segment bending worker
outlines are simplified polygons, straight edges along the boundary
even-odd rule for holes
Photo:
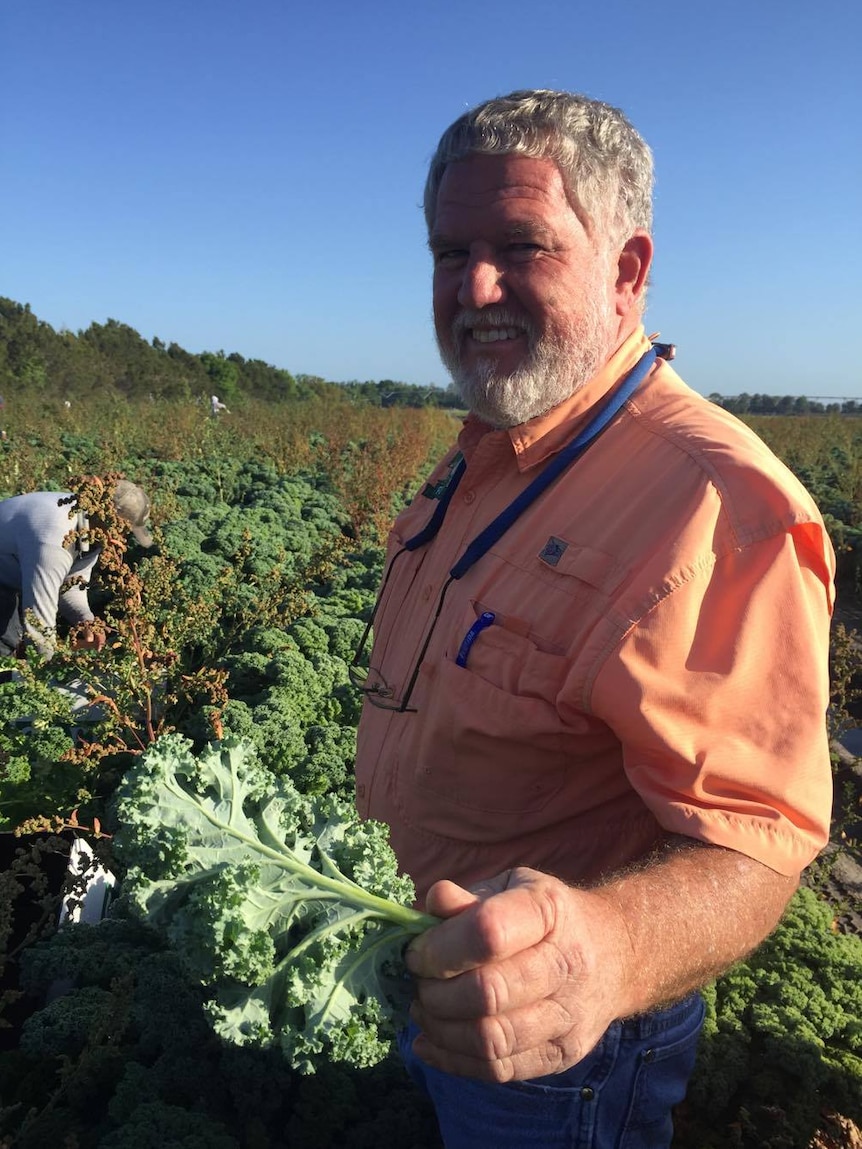
[[[100,547],[86,544],[87,517],[75,510],[68,492],[38,491],[19,495],[0,501],[0,654],[9,655],[20,654],[28,637],[47,659],[55,648],[55,627],[58,614],[71,625],[95,621],[86,592],[100,555]],[[150,512],[150,502],[141,487],[122,479],[116,485],[113,499],[116,510],[140,545],[150,547],[154,541],[146,525]],[[101,650],[105,643],[104,632],[85,627],[76,636],[75,647]]]
[[[411,943],[406,959],[417,980],[412,1026],[401,1043],[408,1068],[433,1098],[446,1148],[657,1149],[671,1144],[671,1107],[684,1096],[704,1011],[698,988],[757,946],[778,922],[803,870],[828,840],[832,777],[825,725],[834,558],[819,511],[798,481],[746,426],[687,387],[643,330],[642,319],[651,260],[652,163],[650,150],[620,111],[565,92],[526,91],[490,101],[462,116],[445,132],[431,162],[425,194],[437,343],[470,413],[455,444],[393,526],[370,656],[358,651],[352,673],[365,693],[355,769],[361,815],[388,822],[401,867],[414,878],[423,908],[445,920]],[[730,394],[742,389],[734,358],[716,343]]]

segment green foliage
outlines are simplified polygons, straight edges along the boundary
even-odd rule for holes
[[[10,831],[28,817],[61,808],[70,809],[91,797],[94,770],[83,770],[65,757],[73,746],[74,719],[69,698],[38,674],[38,662],[19,664],[15,659],[2,659],[0,665],[14,671],[15,677],[0,683],[0,831]]]
[[[97,796],[109,790],[130,757],[167,729],[181,729],[202,744],[222,717],[224,728],[252,737],[271,770],[293,773],[300,785],[347,790],[359,702],[348,685],[346,662],[362,623],[343,614],[352,604],[362,609],[372,597],[361,590],[336,591],[349,577],[343,553],[343,515],[332,497],[304,479],[278,476],[270,464],[238,462],[217,477],[187,465],[174,464],[160,476],[173,484],[174,518],[160,534],[157,553],[127,552],[123,530],[107,531],[92,599],[109,627],[109,656],[73,650],[63,643],[51,664],[7,662],[22,675],[0,688],[0,826],[14,827],[38,816],[65,819],[76,806],[88,816],[101,814]],[[110,519],[103,480],[79,482],[80,498]],[[75,690],[89,721],[83,726],[72,717],[63,685]],[[219,502],[219,484],[230,487],[231,507]],[[333,618],[325,596],[335,594]],[[296,621],[313,612],[304,628]]]
[[[8,440],[0,443],[0,494],[69,486],[69,476],[122,470],[153,494],[159,549],[149,556],[133,549],[123,560],[137,582],[114,582],[110,573],[91,589],[98,612],[110,620],[117,645],[102,659],[65,651],[52,665],[24,665],[22,679],[0,685],[0,811],[9,826],[31,814],[68,815],[76,805],[104,817],[103,802],[152,733],[177,728],[202,747],[218,726],[255,744],[260,767],[305,796],[350,796],[358,697],[347,685],[346,668],[374,598],[382,564],[381,531],[413,488],[420,467],[458,430],[447,415],[428,408],[440,398],[390,381],[339,386],[223,352],[194,355],[111,320],[81,333],[55,332],[23,306],[0,299],[0,381]],[[23,946],[32,1013],[19,1047],[0,1052],[0,1142],[14,1136],[20,1149],[48,1145],[239,1145],[246,1149],[364,1149],[373,1146],[438,1147],[431,1110],[391,1059],[367,1070],[324,1061],[313,1076],[297,1075],[278,1048],[227,1044],[216,1037],[204,1011],[213,991],[196,983],[156,934],[117,917],[93,929],[64,929],[47,944]],[[778,959],[769,946],[710,990],[710,1017],[690,1103],[678,1121],[678,1149],[802,1147],[818,1102],[851,1111],[858,1086],[858,1003],[849,991],[860,982],[855,948],[842,965],[826,909],[803,913]],[[826,516],[838,554],[842,594],[857,594],[862,517],[862,422],[827,415],[811,418],[794,402],[794,419],[761,418],[765,397],[749,397],[745,417],[812,490]],[[32,890],[38,898],[36,933],[56,920],[57,897],[38,886],[42,863],[27,851],[0,880],[0,943],[12,909]],[[858,644],[835,631],[831,732],[856,721]],[[120,714],[82,732],[55,686],[78,678],[86,692],[117,700]],[[240,866],[221,889],[220,912],[242,916],[248,874]],[[224,697],[184,687],[206,668],[223,673]],[[212,420],[206,399],[212,390],[231,401],[231,416]],[[43,1006],[43,994],[60,978],[75,983],[67,998]],[[243,960],[265,964],[269,949],[251,946]],[[116,747],[101,760],[87,748]]]
[[[111,387],[124,397],[177,399],[194,395],[202,398],[214,391],[230,405],[249,396],[273,403],[312,397],[331,398],[342,395],[352,403],[409,407],[456,406],[461,402],[451,388],[419,387],[389,380],[379,382],[335,384],[314,376],[296,375],[258,359],[246,359],[236,352],[206,351],[194,355],[173,342],[168,346],[156,336],[149,343],[133,328],[113,318],[76,333],[66,330],[57,331],[34,315],[28,306],[0,297],[0,391],[13,394],[26,388],[86,399]]]
[[[130,919],[114,916],[94,926],[71,926],[26,952],[26,987],[37,998],[61,979],[69,988],[65,996],[35,1011],[26,1024],[28,1049],[4,1055],[0,1107],[0,1138],[14,1138],[15,1149],[43,1149],[48,1145],[150,1146],[160,1136],[159,1148],[236,1145],[248,1149],[373,1149],[383,1146],[440,1149],[430,1104],[411,1087],[398,1063],[388,1060],[368,1070],[324,1063],[314,1076],[297,1076],[278,1050],[225,1044],[216,1037],[204,1014],[204,993],[189,980],[178,959],[153,931]],[[58,1023],[61,1006],[68,1020]]]
[[[757,433],[794,472],[814,497],[823,515],[837,555],[839,584],[844,591],[858,595],[862,536],[862,422],[857,418],[844,418],[833,414],[825,418],[809,417],[786,419],[755,417],[746,419]]]
[[[126,869],[122,903],[168,939],[192,977],[215,992],[208,1008],[218,1034],[238,1044],[278,1045],[291,1065],[309,1073],[321,1059],[369,1067],[387,1056],[395,1015],[404,1006],[406,973],[400,955],[405,943],[435,920],[408,908],[413,896],[412,882],[399,874],[383,825],[359,821],[353,805],[329,795],[315,800],[300,794],[291,783],[268,776],[248,744],[230,739],[193,756],[188,740],[167,734],[126,772],[117,794],[117,852]]]
[[[123,1124],[100,1141],[100,1149],[190,1149],[240,1149],[240,1143],[219,1124],[202,1115],[178,1106],[170,1106],[159,1100],[136,1105],[128,1111]]]
[[[822,1108],[833,1110],[862,1123],[862,939],[834,932],[834,911],[808,888],[798,891],[777,931],[753,954],[706,990],[707,1013],[695,1072],[688,1093],[681,1145],[685,1149],[716,1149],[728,1145],[729,1126],[742,1130],[740,1146],[746,1149],[806,1149],[819,1121]]]
[[[61,980],[69,990],[36,1012],[24,1024],[19,1052],[8,1071],[19,1078],[14,1093],[20,1100],[19,1106],[0,1111],[0,1131],[21,1127],[21,1149],[65,1142],[62,1137],[77,1133],[83,1142],[103,1144],[102,1133],[118,1145],[149,1144],[147,1128],[163,1132],[166,1144],[233,1145],[221,1122],[236,1116],[224,1103],[218,1068],[221,1047],[204,1017],[201,994],[184,974],[174,954],[164,952],[153,934],[134,922],[106,920],[97,927],[70,926],[25,954],[24,983],[31,993],[46,992]],[[47,1062],[56,1065],[57,1077],[32,1072]],[[194,1136],[203,1140],[186,1142],[176,1138]]]
[[[802,416],[806,415],[829,416],[841,415],[856,416],[862,413],[862,406],[855,400],[847,400],[825,404],[817,400],[811,400],[804,396],[756,394],[741,393],[735,396],[723,396],[718,393],[712,393],[709,397],[710,401],[739,416]]]
[[[262,764],[311,795],[350,794],[358,697],[347,685],[346,666],[374,598],[383,558],[376,530],[362,533],[368,507],[379,501],[381,523],[452,429],[444,417],[432,424],[427,413],[361,409],[321,380],[292,381],[286,372],[272,376],[273,398],[292,394],[290,408],[257,406],[247,397],[229,419],[213,420],[206,406],[155,388],[153,400],[117,391],[101,371],[111,344],[140,354],[141,381],[153,360],[128,328],[112,323],[85,339],[51,330],[31,316],[32,352],[48,380],[64,378],[88,400],[63,408],[59,383],[32,403],[13,378],[4,388],[9,439],[0,444],[0,495],[38,488],[68,489],[70,475],[115,467],[144,485],[153,497],[157,551],[114,552],[99,570],[90,597],[112,632],[102,657],[68,650],[63,632],[55,661],[18,667],[25,677],[8,684],[4,700],[9,721],[5,776],[0,773],[0,801],[11,801],[9,822],[37,814],[36,822],[65,824],[76,804],[91,822],[123,773],[151,737],[174,726],[204,744],[220,722],[257,740]],[[228,1045],[215,1036],[203,1008],[208,995],[151,933],[113,918],[95,929],[67,927],[42,948],[27,940],[19,957],[28,961],[23,998],[0,998],[0,1026],[7,1011],[29,1009],[27,1040],[0,1049],[0,1140],[13,1134],[22,1149],[49,1144],[97,1144],[130,1130],[131,1144],[150,1125],[169,1146],[200,1134],[208,1144],[225,1135],[244,1146],[306,1145],[321,1149],[391,1143],[438,1147],[433,1115],[390,1060],[368,1070],[326,1063],[312,1077],[297,1077],[279,1048]],[[40,900],[38,931],[56,921],[58,894],[40,891],[41,862],[28,860],[0,880],[0,925],[19,918],[18,903],[32,891]],[[71,682],[93,703],[94,721],[81,731],[56,687]],[[197,370],[192,356],[153,341],[165,381]],[[216,703],[192,686],[200,673],[216,668],[223,674],[228,700]],[[67,997],[42,1007],[44,992],[59,981],[73,984]],[[343,1028],[347,1055],[352,1041],[367,1052],[369,1031]],[[253,370],[263,389],[267,365],[243,360],[240,374]],[[93,379],[104,391],[87,393]]]

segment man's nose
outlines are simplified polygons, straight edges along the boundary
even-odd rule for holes
[[[458,296],[458,302],[462,307],[477,310],[483,307],[502,302],[504,295],[504,287],[502,279],[502,271],[489,258],[471,257],[464,269]]]

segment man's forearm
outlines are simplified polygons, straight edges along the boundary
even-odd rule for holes
[[[774,929],[798,884],[798,877],[786,877],[735,851],[686,839],[674,839],[643,867],[612,879],[593,890],[617,913],[623,928],[617,936],[623,939],[620,1017],[642,1012],[671,1001],[700,986],[748,954]]]
[[[444,920],[415,939],[407,951],[407,966],[417,978],[417,998],[411,1013],[422,1031],[413,1047],[424,1060],[442,1070],[493,1081],[521,1080],[563,1071],[584,1058],[613,1021],[654,1009],[700,986],[756,947],[777,923],[797,883],[736,852],[683,839],[685,846],[672,841],[637,869],[617,875],[595,888],[572,887],[549,875],[523,867],[507,870],[470,890],[442,880],[430,888],[426,909]]]

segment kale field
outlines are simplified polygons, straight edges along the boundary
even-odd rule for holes
[[[199,396],[103,392],[80,402],[20,391],[1,413],[0,497],[37,489],[74,490],[85,510],[100,510],[108,522],[93,602],[107,627],[104,653],[73,649],[65,634],[50,664],[29,659],[0,683],[0,967],[0,1148],[145,1149],[440,1149],[433,1115],[385,1047],[386,1026],[370,1015],[360,987],[354,1029],[347,1011],[335,1027],[310,1029],[287,1049],[224,1039],[242,1007],[241,1035],[269,1033],[256,1004],[217,997],[207,964],[235,982],[272,969],[264,941],[235,968],[237,923],[250,896],[245,874],[206,889],[205,913],[221,930],[217,943],[182,922],[159,934],[114,907],[100,924],[57,924],[61,903],[87,917],[88,894],[102,867],[115,874],[128,904],[152,898],[178,846],[161,812],[129,831],[148,785],[138,768],[166,745],[180,748],[164,774],[175,795],[219,769],[207,746],[241,747],[255,765],[234,765],[211,785],[242,787],[260,815],[255,832],[273,853],[265,803],[275,794],[306,828],[348,819],[359,696],[349,683],[347,668],[373,603],[387,524],[458,427],[452,412],[432,406],[386,406],[358,389],[308,386],[284,401],[239,396],[216,418]],[[811,869],[780,928],[758,952],[707,990],[707,1023],[689,1096],[676,1117],[678,1149],[851,1149],[862,1137],[862,948],[859,874],[860,793],[858,763],[837,741],[860,720],[860,564],[862,536],[862,418],[825,414],[750,417],[749,421],[811,489],[827,519],[839,559],[839,611],[834,633],[830,732],[836,744],[833,842]],[[323,877],[351,875],[391,905],[409,900],[380,843],[349,836],[334,843]],[[146,552],[113,532],[106,500],[118,474],[142,485],[152,497],[156,548]],[[307,971],[342,959],[318,933],[312,949],[299,945]],[[67,869],[72,843],[83,838],[93,854],[83,878]],[[292,990],[311,1016],[307,986]],[[395,909],[399,930],[416,926]]]

